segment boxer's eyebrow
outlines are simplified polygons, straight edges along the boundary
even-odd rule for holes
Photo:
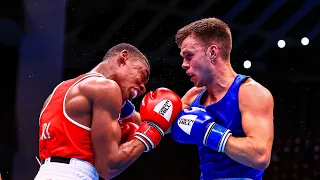
[[[182,57],[186,54],[191,53],[191,54],[194,53],[190,50],[186,48],[182,50],[180,54]]]
[[[143,70],[142,73],[144,81],[145,82],[147,82],[149,79],[149,72],[147,70]]]

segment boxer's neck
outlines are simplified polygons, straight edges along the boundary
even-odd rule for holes
[[[112,79],[113,81],[113,77],[114,77],[116,73],[116,69],[113,65],[113,63],[110,63],[103,61],[90,71],[91,72],[96,72],[101,74],[105,77],[109,79]]]
[[[237,74],[236,73],[233,69],[230,63],[230,61],[223,61],[221,62],[215,66],[213,81],[209,84],[206,87],[208,91],[210,99],[215,100],[220,100],[225,94],[228,90],[229,88],[232,84]]]

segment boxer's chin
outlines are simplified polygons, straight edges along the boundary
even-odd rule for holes
[[[195,77],[190,80],[193,82],[193,83],[195,87],[202,87],[200,84],[199,79]]]
[[[138,96],[138,90],[134,89],[129,91],[129,95],[128,96],[130,97],[127,99],[131,101]]]
[[[191,79],[191,83],[192,82],[195,87],[197,83],[197,81],[196,80]]]
[[[201,87],[198,81],[195,81],[194,84],[195,87]]]
[[[206,86],[204,83],[198,80],[194,82],[194,86],[200,88]]]

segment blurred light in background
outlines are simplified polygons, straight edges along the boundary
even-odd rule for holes
[[[247,60],[246,61],[245,60],[243,64],[244,68],[246,68],[247,69],[251,67],[251,61]]]
[[[286,44],[287,43],[283,40],[279,40],[277,44],[279,48],[284,48]]]
[[[309,39],[306,37],[305,37],[301,39],[301,44],[305,46],[309,44]]]

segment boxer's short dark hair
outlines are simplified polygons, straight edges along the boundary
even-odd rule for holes
[[[129,53],[130,59],[133,60],[141,60],[145,62],[148,66],[149,69],[150,67],[150,65],[148,60],[146,56],[136,47],[130,44],[126,43],[120,43],[110,48],[107,52],[103,59],[104,60],[106,60],[114,56],[124,50],[127,50]]]

